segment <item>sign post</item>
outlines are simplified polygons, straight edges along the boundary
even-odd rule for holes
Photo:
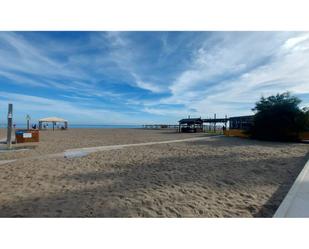
[[[31,118],[29,114],[28,113],[26,117],[27,123],[27,130],[30,130],[30,122]]]
[[[11,148],[12,146],[12,127],[13,111],[13,106],[14,105],[10,104],[8,106],[8,114],[7,131],[7,144],[8,148]]]

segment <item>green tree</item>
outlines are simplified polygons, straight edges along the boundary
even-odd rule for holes
[[[253,137],[259,139],[267,140],[288,141],[293,141],[298,140],[298,136],[299,132],[306,130],[308,128],[309,118],[309,111],[300,109],[299,105],[302,101],[295,96],[291,96],[289,92],[284,93],[275,95],[276,96],[263,97],[257,102],[255,106],[252,110],[256,112],[252,128],[250,132]]]

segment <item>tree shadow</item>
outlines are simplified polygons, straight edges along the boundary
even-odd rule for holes
[[[265,141],[246,138],[233,137],[221,136],[217,136],[219,137],[214,137],[213,136],[211,140],[205,140],[191,141],[186,143],[194,143],[194,145],[202,146],[209,145],[210,145],[214,147],[229,147],[228,141],[229,143],[230,141],[233,147],[242,146],[242,147],[247,146],[260,146],[272,148],[281,148],[288,147],[294,144],[299,144],[304,142],[294,143],[296,142],[281,142]]]
[[[254,217],[272,217],[275,213],[278,208],[292,186],[298,175],[299,175],[305,164],[309,159],[309,152],[308,152],[301,162],[303,162],[303,166],[299,165],[296,176],[291,179],[288,179],[280,184],[278,188],[268,200],[259,210],[259,211],[253,214]]]
[[[222,200],[221,197],[234,193],[241,193],[242,209],[249,211],[253,217],[271,217],[274,213],[295,179],[304,165],[305,157],[288,157],[283,164],[276,164],[277,158],[259,160],[258,164],[252,160],[240,161],[236,157],[228,159],[218,156],[195,156],[191,157],[175,157],[161,158],[146,165],[142,163],[130,164],[120,167],[116,166],[108,169],[103,168],[97,171],[58,176],[57,184],[73,185],[73,189],[64,188],[61,192],[56,192],[49,195],[25,199],[21,199],[9,204],[0,204],[0,217],[7,217],[214,217],[243,216],[242,214],[230,213],[227,209],[223,214],[214,210],[226,205],[238,205],[237,201],[229,197]],[[278,189],[264,205],[256,206],[251,200],[250,191],[258,186],[279,185]],[[213,192],[217,200],[209,202]],[[216,201],[218,206],[208,206]]]

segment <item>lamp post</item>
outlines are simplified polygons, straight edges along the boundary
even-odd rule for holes
[[[8,114],[7,131],[7,145],[9,149],[12,147],[12,127],[13,111],[13,104],[9,104],[8,107]]]
[[[30,130],[30,122],[31,118],[29,114],[28,113],[26,117],[27,123],[27,130]]]

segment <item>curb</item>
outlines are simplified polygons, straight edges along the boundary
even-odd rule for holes
[[[309,217],[309,160],[308,160],[287,194],[272,218],[281,218],[288,217],[286,218],[299,217]]]

